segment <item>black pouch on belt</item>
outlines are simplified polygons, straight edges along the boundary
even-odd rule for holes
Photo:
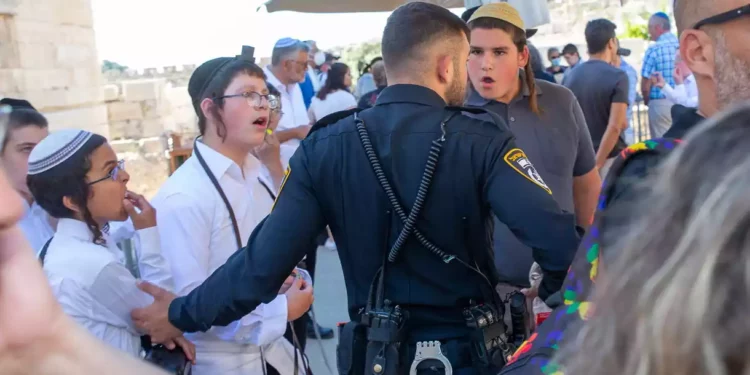
[[[339,342],[337,348],[337,367],[339,375],[360,375],[365,367],[365,356],[367,345],[367,326],[358,322],[350,322],[338,325],[339,331]]]

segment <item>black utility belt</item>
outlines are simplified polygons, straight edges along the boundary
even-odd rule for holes
[[[408,312],[397,307],[371,311],[362,315],[362,320],[339,325],[339,344],[337,348],[337,365],[339,374],[346,375],[370,374],[375,375],[392,375],[405,373],[416,374],[423,368],[443,368],[446,375],[451,374],[453,365],[461,367],[500,368],[505,364],[505,360],[513,353],[515,347],[508,342],[506,325],[503,320],[503,307],[498,308],[488,304],[470,306],[463,311],[468,334],[463,337],[455,337],[439,340],[419,341],[408,332]]]

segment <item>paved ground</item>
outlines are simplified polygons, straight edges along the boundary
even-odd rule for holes
[[[314,311],[319,324],[328,327],[333,328],[337,336],[333,339],[324,340],[320,342],[312,339],[308,339],[306,350],[314,375],[334,375],[336,370],[336,357],[335,353],[338,340],[338,333],[336,329],[336,323],[348,320],[346,293],[343,276],[337,252],[321,247],[318,250],[316,270]],[[321,343],[334,374],[330,372],[325,365],[320,344]]]

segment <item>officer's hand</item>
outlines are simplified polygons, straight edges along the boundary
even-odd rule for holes
[[[176,328],[170,323],[168,315],[171,302],[177,297],[175,295],[159,287],[141,280],[138,284],[138,288],[154,297],[154,301],[151,305],[144,308],[135,309],[131,312],[131,316],[137,328],[151,336],[152,342],[165,345],[168,349],[174,349],[175,345],[174,340],[182,336],[182,332]]]
[[[305,281],[296,277],[290,288],[286,292],[288,312],[288,321],[293,321],[301,317],[308,311],[314,300],[312,286],[307,284]]]
[[[539,288],[539,284],[534,286],[530,288],[522,289],[519,291],[526,296],[527,300],[532,300],[538,296]]]
[[[311,126],[309,125],[304,125],[296,128],[297,134],[296,134],[298,139],[302,140],[303,139],[307,136],[311,128]]]
[[[146,199],[141,195],[128,191],[127,192],[123,204],[125,209],[132,221],[135,229],[138,230],[154,227],[156,226],[156,211]],[[140,210],[140,214],[136,209]]]

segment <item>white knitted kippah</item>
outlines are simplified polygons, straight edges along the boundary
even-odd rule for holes
[[[29,158],[28,175],[34,175],[42,173],[51,169],[67,160],[77,152],[91,137],[92,133],[83,130],[69,129],[53,132],[34,147]]]

